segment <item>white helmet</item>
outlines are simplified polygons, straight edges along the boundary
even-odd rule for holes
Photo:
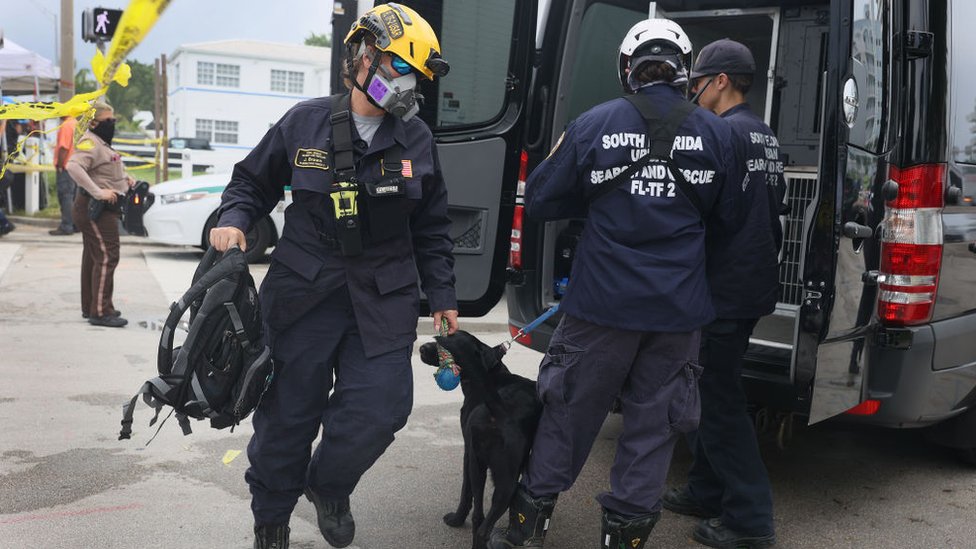
[[[625,35],[618,51],[618,74],[622,86],[631,92],[636,91],[638,84],[627,74],[637,75],[641,64],[650,61],[665,62],[673,66],[680,75],[686,75],[687,69],[691,67],[692,44],[680,25],[669,19],[646,19],[635,24]]]

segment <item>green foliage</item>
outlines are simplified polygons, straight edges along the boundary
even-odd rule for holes
[[[305,37],[304,44],[309,46],[324,47],[331,47],[331,36],[327,33],[318,34],[313,32],[310,32],[309,36]]]
[[[114,83],[110,86],[107,94],[107,102],[114,107],[116,115],[119,120],[119,129],[123,131],[139,131],[138,124],[131,121],[136,111],[143,110],[153,111],[154,95],[153,66],[136,60],[127,60],[133,73],[126,88]],[[75,87],[78,94],[95,91],[98,85],[89,69],[83,68],[75,74]]]
[[[116,114],[130,121],[137,110],[153,110],[154,95],[153,76],[154,66],[131,59],[126,61],[131,66],[132,74],[127,87],[114,84],[110,86],[107,95],[108,102],[114,107]]]
[[[86,68],[79,69],[75,76],[75,91],[79,94],[95,91],[97,85],[90,70]]]

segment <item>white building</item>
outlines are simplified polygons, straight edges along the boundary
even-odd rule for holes
[[[326,48],[245,40],[225,40],[179,46],[168,61],[168,121],[169,137],[200,137],[208,139],[215,150],[249,150],[257,144],[267,131],[291,106],[305,99],[329,95],[331,50]]]

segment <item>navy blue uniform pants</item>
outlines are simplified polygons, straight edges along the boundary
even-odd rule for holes
[[[57,192],[61,215],[59,227],[61,231],[68,233],[74,233],[75,229],[72,212],[74,199],[76,194],[76,184],[65,169],[57,172],[56,180]]]
[[[252,510],[257,526],[287,523],[294,507],[306,486],[326,500],[338,500],[349,496],[362,476],[394,441],[394,434],[405,425],[412,406],[411,346],[375,357],[365,356],[348,291],[344,286],[281,333],[271,333],[270,341],[275,362],[276,377],[253,417],[254,434],[248,446],[250,466],[245,476],[252,495]],[[322,438],[312,455],[312,444],[321,430]]]
[[[623,516],[639,516],[659,510],[674,445],[679,434],[690,432],[697,426],[699,414],[697,380],[700,370],[697,361],[699,346],[699,331],[681,333],[637,332],[606,328],[565,314],[554,335],[539,371],[538,389],[544,408],[527,469],[521,482],[533,497],[553,496],[571,487],[579,474],[615,398],[620,397],[623,419],[623,430],[618,440],[615,461],[610,473],[610,490],[596,497],[603,508]]]
[[[691,437],[694,457],[689,476],[689,492],[706,509],[721,517],[724,525],[738,532],[757,535],[773,533],[772,496],[770,482],[760,454],[753,423],[747,413],[746,398],[741,384],[742,358],[757,320],[734,320],[720,319],[703,328],[700,360],[704,370],[699,383],[701,398],[701,422],[696,435]]]

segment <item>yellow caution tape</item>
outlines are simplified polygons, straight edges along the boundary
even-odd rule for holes
[[[52,165],[46,165],[29,163],[25,164],[16,163],[8,165],[6,169],[12,173],[48,172],[54,172],[56,168]]]
[[[94,113],[91,102],[106,93],[112,81],[126,87],[131,76],[131,68],[122,61],[145,38],[171,0],[131,0],[124,11],[115,31],[107,56],[103,56],[99,50],[92,60],[92,72],[100,85],[100,89],[88,93],[76,95],[64,103],[56,102],[26,102],[0,106],[0,119],[21,119],[42,120],[67,116],[80,117],[75,134],[75,143],[79,142],[91,123]],[[0,170],[0,178],[6,170],[6,163]]]
[[[125,138],[116,137],[113,139],[113,143],[131,144],[148,146],[158,144],[162,142],[162,138],[143,138],[139,139]]]

